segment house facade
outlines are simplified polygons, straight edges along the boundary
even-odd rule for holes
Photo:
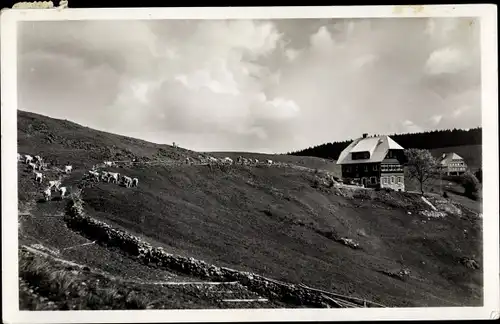
[[[360,184],[368,188],[390,188],[394,190],[401,191],[405,191],[403,166],[404,156],[404,149],[397,143],[388,136],[367,137],[369,136],[363,133],[363,137],[356,139],[340,154],[337,164],[341,165],[342,175],[344,183],[353,183]]]
[[[451,152],[449,153],[445,153],[441,156],[440,163],[443,172],[448,176],[453,175],[460,175],[466,172],[468,167],[463,158],[455,153]]]

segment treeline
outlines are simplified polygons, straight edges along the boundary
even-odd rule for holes
[[[432,149],[466,145],[478,145],[482,144],[482,128],[478,127],[467,130],[458,129],[448,130],[439,130],[417,133],[395,134],[389,136],[404,148]],[[323,144],[308,148],[299,151],[286,153],[289,155],[302,156],[311,156],[336,160],[344,149],[353,141],[348,139],[348,141],[336,142]],[[372,135],[367,137],[381,136],[379,135]]]

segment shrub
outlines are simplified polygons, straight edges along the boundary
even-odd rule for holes
[[[312,183],[312,187],[314,188],[318,188],[320,186],[320,182],[319,179],[315,178],[316,179],[313,179]]]
[[[482,168],[479,168],[474,174],[476,178],[477,178],[480,183],[482,183]]]
[[[470,172],[466,172],[461,178],[461,183],[464,189],[464,194],[468,197],[475,199],[477,198],[477,194],[479,190],[480,185],[478,179]]]
[[[69,197],[69,199],[66,212],[71,216],[79,216],[83,214],[83,205],[84,203],[82,197],[82,189],[77,189],[79,190],[72,191]]]
[[[444,190],[443,197],[445,198],[449,198],[448,193],[445,191]]]

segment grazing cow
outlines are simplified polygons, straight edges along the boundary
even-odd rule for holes
[[[129,177],[124,175],[124,176],[121,177],[121,181],[126,187],[130,187],[132,182],[132,178]]]
[[[94,181],[98,182],[99,180],[99,173],[97,171],[91,170],[89,171],[89,175]]]
[[[209,162],[217,163],[218,160],[214,157],[210,156],[209,158]]]
[[[257,159],[255,159],[255,163],[258,164],[259,162],[259,160]]]
[[[138,178],[133,178],[132,181],[132,186],[137,187],[138,185]]]
[[[21,154],[17,153],[17,160],[18,162],[22,160],[22,158]]]
[[[105,181],[103,180],[106,180],[106,182],[109,177],[109,172],[107,171],[102,171],[101,178],[101,180]]]
[[[37,164],[31,162],[28,164],[29,168],[31,168],[33,170],[37,170]]]
[[[271,160],[267,160],[267,163],[269,166],[273,164],[273,161]]]
[[[108,173],[107,182],[109,182],[118,183],[119,179],[119,175],[121,174],[118,173],[114,173],[110,172]]]
[[[64,172],[68,174],[72,172],[72,165],[66,165],[64,169]]]
[[[47,168],[47,163],[39,162],[37,164],[38,168],[40,171],[48,169]]]
[[[35,174],[35,181],[41,183],[43,178],[43,174],[39,172],[34,172]]]
[[[225,164],[229,164],[229,165],[233,164],[233,160],[231,158],[227,157],[225,157],[222,162]]]
[[[104,161],[104,165],[107,166],[111,167],[113,164],[113,162],[109,161]]]
[[[61,199],[64,199],[65,195],[67,191],[67,188],[65,187],[60,187],[59,190],[60,195]]]
[[[28,164],[32,162],[33,161],[33,157],[29,155],[25,155],[25,163]]]
[[[51,187],[47,187],[44,191],[43,193],[44,195],[45,201],[46,201],[50,200],[51,196]]]
[[[36,162],[41,163],[42,162],[42,158],[38,155],[37,155],[34,157],[35,161]]]
[[[53,181],[49,181],[49,189],[52,189],[53,187],[57,190],[58,190],[61,184],[61,180],[51,180]]]

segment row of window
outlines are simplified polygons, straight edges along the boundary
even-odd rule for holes
[[[396,184],[394,183],[402,184],[404,181],[402,176],[389,176],[387,177],[381,177],[381,183],[384,184]],[[377,177],[373,176],[369,178],[369,183],[374,185],[378,183],[378,181]],[[368,178],[362,178],[362,183],[367,184],[368,180]]]
[[[381,180],[382,184],[395,184],[397,180],[398,185],[399,184],[403,183],[403,177],[401,176],[392,176],[388,177],[381,177]]]
[[[456,167],[460,166],[464,166],[464,162],[451,162],[453,163],[449,163],[448,166]]]
[[[381,171],[403,171],[402,167],[400,165],[394,164],[391,164],[387,165],[382,165],[381,167]],[[349,166],[345,168],[346,172],[357,171],[358,171],[358,166],[350,167]],[[378,171],[378,165],[376,164],[372,166],[372,170],[374,171]],[[363,167],[365,172],[368,172],[369,168],[368,165],[366,165]]]
[[[403,170],[401,166],[396,164],[391,164],[387,165],[382,165],[381,167],[381,171],[403,171]]]
[[[465,168],[463,167],[457,167],[455,168],[448,168],[448,172],[459,171],[465,171]]]

